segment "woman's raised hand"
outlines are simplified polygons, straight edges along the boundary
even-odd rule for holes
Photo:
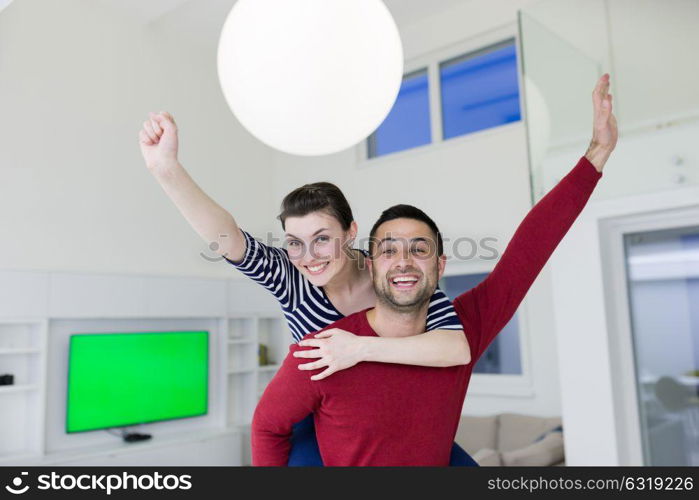
[[[150,112],[147,120],[143,122],[143,126],[139,133],[139,142],[142,154],[147,166],[151,170],[161,170],[177,164],[178,144],[178,136],[177,127],[173,117],[167,112],[162,111],[158,113]]]

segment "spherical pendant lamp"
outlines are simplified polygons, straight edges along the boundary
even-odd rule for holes
[[[403,75],[403,53],[398,29],[390,13],[381,0],[238,0],[227,17],[220,36],[218,51],[218,75],[225,99],[238,120],[251,134],[269,146],[290,154],[315,156],[334,153],[355,145],[373,132],[387,116],[398,94]]]

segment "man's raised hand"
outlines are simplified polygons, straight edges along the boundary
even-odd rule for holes
[[[599,172],[601,172],[606,162],[616,145],[618,137],[618,131],[616,119],[613,113],[612,96],[609,92],[610,82],[610,75],[606,73],[599,78],[592,94],[593,110],[593,136],[589,147],[585,155],[588,160],[592,163]]]

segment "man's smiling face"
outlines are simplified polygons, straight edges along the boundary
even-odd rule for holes
[[[412,310],[428,303],[436,288],[438,280],[443,274],[445,263],[445,256],[438,256],[436,237],[428,225],[419,220],[407,218],[398,218],[383,223],[378,227],[373,235],[371,247],[371,269],[374,288],[378,299],[395,309],[402,310]]]

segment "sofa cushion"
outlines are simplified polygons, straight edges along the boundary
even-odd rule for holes
[[[526,415],[511,413],[503,413],[499,415],[497,439],[497,444],[494,448],[501,452],[505,452],[514,450],[528,446],[533,443],[543,435],[563,424],[560,417],[543,417]]]
[[[542,439],[532,444],[516,450],[501,453],[502,464],[506,466],[552,466],[558,464],[564,460],[564,452],[563,437],[561,432],[555,431],[548,434]]]
[[[479,450],[485,448],[496,449],[497,422],[497,418],[494,414],[493,416],[463,416],[461,417],[455,438],[455,442],[472,455]]]
[[[482,448],[473,454],[472,457],[480,466],[501,466],[502,464],[500,453],[495,450],[488,448]]]

